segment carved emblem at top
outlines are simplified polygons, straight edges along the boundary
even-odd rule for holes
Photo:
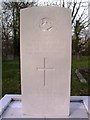
[[[42,18],[40,22],[40,27],[42,31],[51,31],[53,27],[52,24],[53,24],[51,20],[48,18]]]

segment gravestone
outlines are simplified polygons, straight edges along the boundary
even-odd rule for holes
[[[31,115],[31,117],[43,117],[43,118],[68,116],[69,114],[70,94],[70,86],[71,66],[71,13],[69,9],[62,8],[58,7],[31,7],[33,8],[28,8],[21,10],[21,21],[20,19],[21,25],[20,27],[21,31],[21,42],[20,40],[21,48],[21,71],[22,91],[23,112],[23,113],[29,115]]]

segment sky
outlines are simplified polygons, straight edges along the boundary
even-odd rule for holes
[[[87,7],[88,5],[88,1],[90,0],[82,0],[82,1],[82,5],[79,11],[80,15],[82,13],[83,9]],[[38,0],[39,4],[40,3],[44,2],[42,3],[47,2],[56,2],[60,3],[61,2],[62,4],[63,0],[42,0]],[[69,2],[73,2],[75,0],[64,0],[66,3]],[[81,0],[76,0],[78,2],[78,4]],[[86,14],[89,14],[87,12],[89,11],[87,11]]]
[[[24,1],[30,1],[28,2],[33,1],[37,1],[41,4],[45,2],[49,2],[52,3],[53,2],[54,3],[58,2],[58,5],[61,1],[61,4],[63,0],[26,0]],[[84,8],[88,6],[87,2],[90,0],[82,0],[82,3],[83,1],[82,6],[80,9],[79,12],[81,14]],[[18,1],[19,2],[24,0],[7,0],[6,1],[12,1],[13,2]],[[66,2],[70,1],[68,2],[75,1],[73,0],[64,0]],[[0,0],[0,3],[1,4],[1,2],[4,1],[6,0],[4,0]],[[81,0],[76,0],[76,1],[80,2]],[[88,13],[88,9],[86,13],[87,15]],[[0,10],[1,9],[1,5],[0,4]]]
[[[63,0],[36,0],[37,1],[42,2],[50,2],[57,1],[61,1],[62,3]],[[16,1],[20,2],[18,1],[24,1],[22,0],[6,0],[8,1],[12,1],[12,2]],[[88,2],[90,0],[83,0],[81,1],[84,2]],[[75,1],[73,0],[64,0],[65,1],[65,2],[70,1]],[[26,1],[35,1],[35,0],[25,0]],[[76,1],[80,2],[81,0],[75,0]],[[5,0],[0,0],[0,2],[4,1]]]
[[[42,3],[46,2],[50,2],[53,3],[51,2],[55,3],[58,2],[59,5],[61,1],[61,4],[63,0],[24,0],[25,1],[30,2],[34,1],[38,1],[40,3],[44,2]],[[79,17],[82,13],[84,9],[84,8],[88,8],[88,4],[88,3],[90,0],[83,0],[82,1],[82,5],[79,11],[79,15],[78,15]],[[0,9],[1,9],[1,2],[4,1],[9,1],[13,2],[18,1],[18,2],[23,1],[23,0],[0,0]],[[84,15],[85,18],[88,14],[88,9],[87,10]],[[74,0],[64,0],[65,2],[69,2],[67,1],[71,2],[72,1],[73,3]],[[78,1],[78,3],[82,0],[80,0],[75,0]],[[90,17],[90,16],[89,15],[89,17]],[[78,18],[78,17],[77,16],[77,18]],[[0,11],[1,11],[1,10],[0,10]]]
[[[39,3],[46,2],[56,2],[60,3],[61,1],[61,4],[63,0],[26,0],[25,1],[38,1]],[[87,6],[87,2],[90,0],[82,0],[84,7],[86,4]],[[17,2],[24,1],[25,0],[7,0],[6,1],[10,1],[14,2],[17,1],[19,1]],[[72,1],[73,3],[74,0],[64,0],[65,2],[70,1],[68,2]],[[4,0],[0,0],[0,4],[2,1],[5,1],[6,0]],[[81,0],[76,0],[76,1],[80,2]],[[82,9],[83,9],[83,8],[82,7]]]

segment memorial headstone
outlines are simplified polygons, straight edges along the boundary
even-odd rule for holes
[[[31,116],[32,117],[44,117],[42,118],[57,117],[68,116],[69,114],[70,94],[70,86],[71,66],[71,12],[69,9],[58,7],[33,7],[31,8],[26,8],[22,10],[21,11],[21,18],[20,20],[21,24],[20,28],[21,32],[20,36],[21,38],[20,42],[21,52],[21,71],[22,91],[23,112],[23,113]]]

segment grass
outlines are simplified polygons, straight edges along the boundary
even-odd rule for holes
[[[80,60],[78,61],[74,56],[72,59],[72,70],[71,79],[72,77],[71,86],[71,95],[77,96],[80,95],[86,95],[84,96],[89,95],[88,90],[88,84],[82,83],[80,82],[75,73],[75,71],[78,67],[80,69],[84,69],[88,68],[88,57],[86,56],[82,56]]]
[[[11,60],[3,61],[2,64],[3,62],[2,67],[2,93],[3,95],[8,94],[16,94],[21,93],[21,89],[20,74],[20,63],[18,59],[14,59],[16,60]],[[75,70],[78,68],[88,68],[88,58],[85,56],[83,56],[80,61],[77,61],[75,57],[73,57],[72,62],[72,71],[71,80],[72,78],[71,87],[71,95],[77,96],[80,95],[88,95],[88,85],[80,82],[75,73]]]
[[[3,61],[2,68],[2,95],[10,93],[8,94],[12,94],[15,93],[16,94],[21,93],[21,89],[20,85],[21,87],[20,78],[20,67],[19,60],[17,59],[15,60],[13,60]]]

